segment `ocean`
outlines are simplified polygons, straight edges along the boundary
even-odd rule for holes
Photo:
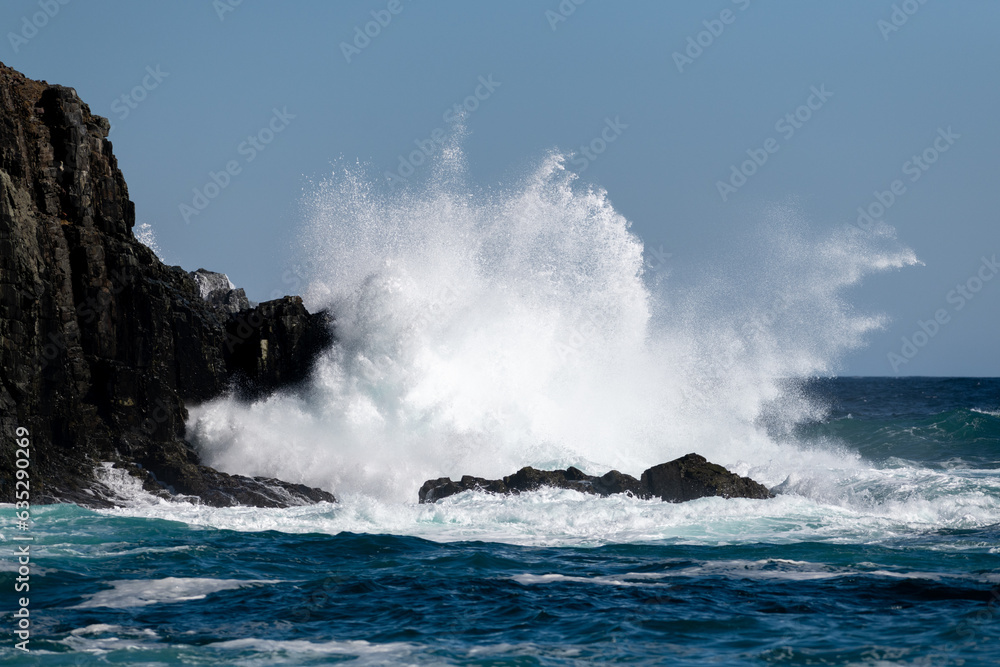
[[[801,425],[794,437],[808,447],[836,438],[858,453],[861,466],[833,474],[817,493],[795,487],[768,501],[705,499],[679,504],[549,490],[507,498],[468,493],[433,505],[392,505],[360,496],[332,504],[286,509],[210,508],[137,499],[130,508],[98,511],[63,505],[35,508],[31,590],[31,653],[16,652],[11,638],[0,650],[4,664],[71,665],[110,664],[307,665],[343,662],[370,665],[786,664],[791,665],[994,665],[1000,658],[1000,387],[998,379],[843,378],[810,382],[806,390],[831,402],[828,417]],[[7,557],[0,587],[12,592],[17,569]],[[12,508],[5,507],[4,541],[10,546]],[[7,612],[14,594],[2,596]]]
[[[578,184],[556,154],[514,185],[483,189],[466,185],[460,150],[447,146],[428,184],[386,192],[348,164],[306,190],[301,273],[309,310],[332,309],[338,344],[319,358],[307,383],[249,404],[229,395],[191,408],[186,431],[206,463],[227,472],[274,477],[331,490],[341,502],[283,509],[217,508],[154,499],[118,471],[99,466],[99,476],[124,506],[104,511],[65,505],[32,507],[30,577],[30,654],[16,648],[17,531],[13,506],[2,507],[2,608],[7,628],[0,659],[8,664],[249,665],[581,665],[585,664],[994,665],[1000,654],[1000,379],[832,378],[843,356],[867,343],[885,320],[851,305],[857,287],[880,271],[902,270],[918,261],[889,228],[816,231],[788,206],[765,211],[765,224],[720,252],[716,266],[685,266],[682,249],[661,247],[653,258],[603,191]],[[769,500],[707,498],[680,504],[548,489],[506,498],[468,492],[431,504],[416,503],[422,481],[448,475],[503,476],[526,466],[632,473],[691,452],[765,484],[776,494]]]

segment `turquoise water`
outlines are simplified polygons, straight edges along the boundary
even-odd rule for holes
[[[124,510],[94,511],[68,505],[34,508],[31,577],[31,653],[14,650],[15,581],[13,507],[3,507],[1,596],[6,639],[0,649],[3,664],[260,665],[362,664],[563,665],[615,663],[701,665],[751,664],[994,665],[1000,655],[1000,380],[843,379],[811,383],[806,391],[831,405],[828,414],[770,436],[805,449],[838,450],[850,464],[787,474],[774,501],[704,499],[679,506],[620,497],[596,498],[554,489],[507,499],[467,493],[430,506],[379,500],[363,494],[346,495],[340,504],[274,510],[246,508],[215,509],[159,502],[138,494]]]

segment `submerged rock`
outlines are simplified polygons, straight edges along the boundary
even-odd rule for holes
[[[465,476],[456,482],[447,477],[425,481],[418,493],[419,503],[429,503],[466,491],[475,490],[496,494],[516,494],[546,487],[562,488],[604,496],[623,492],[641,498],[657,498],[669,502],[682,502],[703,497],[745,498],[762,499],[773,497],[765,486],[751,479],[737,475],[697,454],[692,453],[673,461],[655,466],[642,473],[641,480],[613,469],[602,476],[589,476],[573,466],[565,470],[545,471],[526,466],[513,475],[496,480]]]
[[[237,379],[259,396],[305,376],[315,354],[330,338],[328,315],[308,313],[297,298],[286,298],[250,309],[241,290],[233,290],[225,275],[165,266],[151,250],[134,238],[135,210],[108,138],[108,120],[92,114],[73,89],[32,80],[0,63],[0,502],[14,502],[17,429],[28,432],[32,502],[67,500],[97,506],[95,469],[108,462],[136,473],[149,488],[165,494],[196,495],[205,503],[275,506],[333,498],[328,493],[287,483],[233,476],[203,466],[185,437],[186,404],[208,400],[226,392]]]
[[[720,496],[726,498],[741,498],[764,499],[772,497],[768,489],[763,485],[749,478],[739,476],[720,465],[711,463],[698,454],[692,453],[673,461],[652,467],[642,473],[641,482],[651,497],[657,497],[668,502],[682,502],[708,496]]]

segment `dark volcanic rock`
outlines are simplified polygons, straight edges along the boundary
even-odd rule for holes
[[[592,486],[595,492],[602,496],[620,493],[627,493],[639,497],[646,497],[647,493],[640,480],[616,470],[613,470],[600,477],[597,477],[592,480]]]
[[[442,498],[469,490],[477,490],[497,494],[517,494],[536,490],[543,487],[554,487],[601,495],[609,495],[613,493],[631,493],[632,495],[643,496],[639,480],[617,471],[612,471],[600,477],[587,475],[575,467],[571,467],[564,470],[546,471],[528,467],[524,467],[515,473],[498,480],[492,480],[464,475],[459,482],[453,482],[449,477],[426,481],[419,491],[418,498],[420,503],[433,502]]]
[[[207,504],[220,507],[240,505],[250,505],[262,507],[285,507],[292,505],[320,502],[336,502],[335,496],[327,492],[299,484],[291,484],[277,479],[260,477],[254,478],[223,473],[204,466],[187,464],[168,468],[169,476],[156,480],[168,487],[172,493],[195,496]]]
[[[260,304],[255,308],[232,314],[226,323],[226,339],[224,354],[227,369],[239,379],[238,392],[243,398],[252,399],[268,393],[280,387],[300,382],[305,379],[316,356],[332,343],[332,318],[326,313],[310,314],[303,305],[300,297],[286,297]]]
[[[720,496],[727,498],[741,498],[764,499],[773,497],[765,486],[749,478],[739,476],[723,467],[709,462],[702,456],[692,453],[673,461],[655,466],[643,472],[641,479],[642,484],[652,496],[668,502],[682,502],[703,497]]]
[[[772,497],[767,488],[751,479],[736,475],[696,454],[689,454],[676,460],[650,468],[642,474],[641,480],[615,470],[610,471],[601,477],[587,475],[573,466],[565,470],[545,471],[526,466],[514,474],[495,481],[466,475],[457,483],[448,478],[425,481],[418,494],[419,503],[433,502],[468,490],[476,490],[497,494],[515,494],[545,487],[564,488],[604,496],[623,492],[641,498],[657,497],[667,502],[680,502],[708,496],[736,497],[762,499]]]
[[[14,501],[15,431],[19,426],[30,430],[32,500],[86,500],[95,483],[94,469],[101,462],[113,462],[129,470],[140,471],[145,485],[197,496],[213,504],[281,505],[333,498],[320,491],[269,480],[249,480],[203,467],[184,437],[185,402],[208,400],[227,390],[235,376],[251,378],[257,394],[304,376],[314,351],[330,338],[327,315],[309,315],[298,300],[279,300],[274,307],[229,313],[204,301],[195,279],[180,267],[168,267],[133,237],[134,207],[107,137],[109,121],[93,114],[72,89],[34,81],[0,64],[0,502]],[[247,336],[232,335],[234,318],[257,311],[261,320]]]
[[[437,500],[470,490],[478,490],[498,494],[505,494],[509,492],[502,480],[490,480],[469,476],[463,476],[457,483],[448,478],[441,478],[426,481],[419,490],[418,495],[419,503],[432,503]]]

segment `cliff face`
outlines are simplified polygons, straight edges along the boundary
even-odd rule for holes
[[[32,500],[63,499],[96,505],[94,466],[112,460],[141,477],[151,491],[170,486],[175,493],[198,495],[207,503],[276,505],[333,498],[327,494],[279,482],[233,477],[199,466],[196,454],[184,440],[185,401],[204,401],[224,392],[237,377],[246,394],[259,395],[304,376],[315,353],[330,342],[329,317],[307,313],[299,298],[290,297],[236,313],[204,302],[194,279],[179,267],[168,267],[133,237],[134,207],[107,137],[109,121],[93,114],[72,89],[33,81],[0,64],[0,481],[0,502],[13,501],[15,428],[30,429]]]

